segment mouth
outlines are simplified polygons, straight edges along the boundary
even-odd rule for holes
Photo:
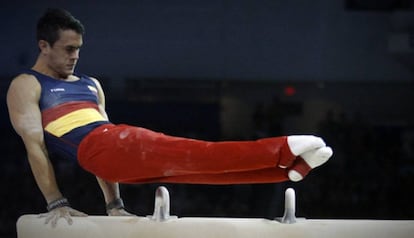
[[[68,66],[67,64],[67,68],[70,70],[73,70],[75,68],[76,64],[70,64]]]

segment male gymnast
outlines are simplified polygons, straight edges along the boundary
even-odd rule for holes
[[[153,183],[157,182],[174,183],[215,184],[272,183],[287,181],[298,181],[304,178],[310,170],[326,162],[332,155],[332,149],[326,145],[322,138],[311,135],[297,135],[266,138],[253,141],[231,141],[213,142],[170,136],[143,128],[123,124],[117,125],[111,123],[105,111],[105,99],[103,90],[97,79],[75,72],[75,67],[79,58],[79,52],[83,42],[84,26],[67,11],[60,9],[48,9],[37,22],[37,38],[39,54],[33,67],[16,76],[10,84],[7,95],[7,102],[10,119],[15,130],[24,142],[28,160],[37,185],[47,203],[46,223],[51,222],[54,227],[58,219],[62,217],[72,224],[71,216],[86,216],[86,214],[72,208],[59,189],[50,157],[54,156],[66,158],[78,162],[82,168],[95,175],[103,192],[108,215],[132,215],[125,210],[119,191],[119,183]]]

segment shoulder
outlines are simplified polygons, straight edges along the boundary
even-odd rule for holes
[[[29,107],[29,105],[34,105],[38,103],[40,97],[41,91],[41,87],[35,76],[28,74],[20,74],[12,80],[8,89],[6,98],[10,113],[12,113],[23,109]]]
[[[34,75],[25,73],[22,73],[16,76],[16,77],[12,79],[12,82],[16,81],[19,82],[23,81],[26,82],[32,82],[36,81],[37,83],[37,79]]]
[[[18,75],[14,78],[12,80],[9,87],[9,91],[12,90],[16,90],[24,92],[24,91],[29,90],[33,90],[35,91],[40,90],[40,84],[36,77],[35,76],[30,74],[23,73]]]
[[[94,82],[97,86],[100,86],[100,82],[97,78],[89,76],[87,77]]]
[[[75,76],[77,76],[77,77],[85,80],[85,79],[92,82],[94,84],[98,86],[100,85],[100,83],[98,79],[94,77],[84,74],[79,74]]]
[[[102,87],[100,82],[97,78],[89,76],[85,76],[92,81],[96,87],[99,92],[102,92]]]

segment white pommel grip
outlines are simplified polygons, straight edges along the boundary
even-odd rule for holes
[[[295,214],[296,206],[295,202],[296,202],[295,194],[295,190],[292,188],[288,188],[285,192],[285,207],[284,214],[281,220],[282,223],[288,223],[286,224],[296,223],[296,219]]]
[[[171,219],[177,219],[177,216],[170,216],[170,198],[169,193],[166,187],[162,186],[161,186],[157,188],[155,196],[154,212],[152,216],[147,216],[152,220],[158,222],[162,222],[167,221]]]

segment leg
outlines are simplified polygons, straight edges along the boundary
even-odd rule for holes
[[[289,180],[287,176],[287,172],[285,169],[275,167],[271,168],[247,171],[213,174],[198,174],[166,177],[156,178],[145,180],[139,180],[123,181],[126,183],[175,183],[198,184],[223,185],[234,184],[242,184],[265,183],[276,183],[283,182]]]
[[[78,160],[83,168],[104,179],[111,181],[123,182],[144,181],[164,181],[168,180],[186,183],[185,179],[199,183],[234,183],[271,182],[286,180],[286,174],[285,170],[277,168],[281,159],[292,162],[297,157],[290,151],[287,141],[287,137],[280,137],[268,138],[255,141],[244,141],[210,142],[169,136],[142,128],[123,125],[106,125],[97,128],[80,143],[78,154]],[[271,178],[267,177],[272,174]]]

